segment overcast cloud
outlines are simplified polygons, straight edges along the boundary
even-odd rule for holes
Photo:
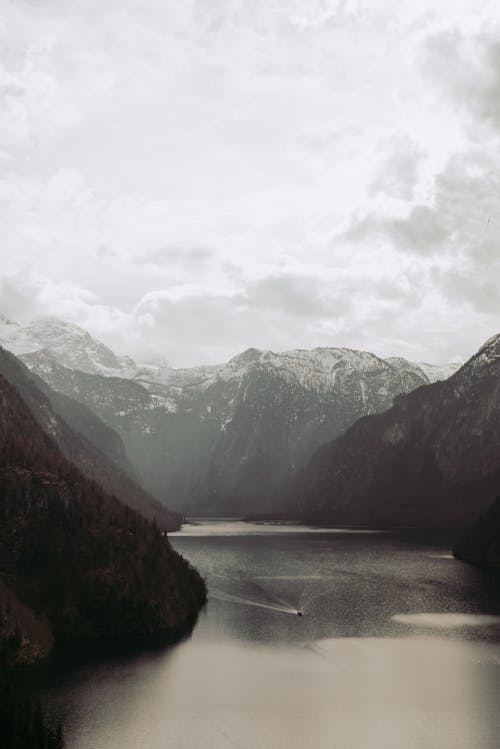
[[[0,311],[21,322],[42,315],[56,315],[80,324],[120,352],[138,357],[163,356],[178,366],[223,360],[249,346],[281,350],[294,347],[348,346],[435,362],[469,356],[489,336],[500,331],[498,291],[500,284],[500,6],[479,0],[357,0],[5,0],[0,9]]]

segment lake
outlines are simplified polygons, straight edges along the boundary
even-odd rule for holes
[[[500,732],[500,590],[492,576],[452,559],[447,541],[412,531],[369,532],[251,524],[223,520],[194,522],[170,537],[173,546],[194,564],[207,579],[210,599],[189,639],[167,649],[55,665],[40,677],[39,689],[44,707],[64,721],[68,749],[413,749],[498,749]]]

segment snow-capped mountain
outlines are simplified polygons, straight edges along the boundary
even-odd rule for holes
[[[170,371],[165,367],[163,376],[153,377],[147,368],[139,369],[135,379],[111,378],[61,366],[47,351],[37,351],[22,357],[25,362],[54,388],[81,401],[121,435],[134,468],[148,489],[182,511],[226,512],[235,514],[271,508],[278,487],[285,477],[304,464],[318,446],[341,433],[360,417],[389,408],[395,396],[428,383],[426,375],[417,366],[402,360],[386,361],[368,352],[329,348],[278,353],[250,349],[236,356],[223,366]]]
[[[187,368],[173,368],[164,362],[155,361],[138,365],[134,379],[140,382],[151,383],[182,388],[187,386],[198,385],[212,377],[220,371],[225,365],[204,365]]]
[[[127,357],[119,358],[104,344],[91,336],[88,332],[76,325],[56,318],[44,318],[22,326],[0,314],[0,345],[17,356],[44,351],[57,362],[69,368],[91,373],[111,376],[134,377],[137,368],[133,360]]]
[[[120,359],[104,344],[91,336],[88,332],[76,325],[54,318],[46,318],[34,322],[24,327],[22,331],[40,347],[46,349],[55,360],[66,367],[94,374],[101,374],[109,376],[122,376],[129,377],[135,374],[135,365],[133,361]]]
[[[404,369],[420,376],[424,375],[428,382],[431,383],[447,379],[455,373],[463,364],[463,362],[453,362],[446,364],[432,364],[424,362],[412,362],[400,357],[389,357],[386,361],[401,369]]]
[[[106,492],[119,498],[124,503],[145,516],[155,520],[164,529],[178,529],[180,518],[168,511],[166,507],[147,493],[137,483],[122,440],[116,432],[103,422],[86,406],[53,389],[32,371],[28,370],[19,359],[0,347],[0,381],[10,382],[44,432],[57,444],[64,455],[88,478],[100,485]],[[60,366],[52,359],[48,359],[55,367]],[[38,355],[43,358],[46,354],[43,349]]]
[[[83,372],[183,388],[212,380],[219,375],[224,379],[231,379],[245,368],[245,362],[258,359],[261,365],[278,369],[316,388],[330,389],[332,380],[336,375],[336,366],[340,359],[354,368],[368,369],[381,359],[372,354],[349,349],[319,348],[308,350],[295,350],[278,353],[263,350],[251,349],[236,356],[225,364],[199,366],[187,368],[174,368],[163,358],[137,364],[130,356],[118,356],[110,348],[77,325],[52,317],[36,320],[24,326],[10,320],[0,313],[0,345],[18,356],[44,350],[57,362],[70,369],[75,369]],[[447,378],[460,367],[461,362],[442,365],[410,362],[403,358],[392,357],[384,360],[402,372],[406,371],[409,377],[423,377],[429,382]]]
[[[24,341],[23,361],[53,388],[83,403],[121,436],[134,469],[146,488],[179,510],[236,513],[268,509],[283,479],[305,464],[317,447],[339,435],[361,417],[389,409],[395,397],[429,383],[431,377],[418,365],[401,358],[383,359],[371,353],[343,348],[322,348],[276,352],[251,348],[222,365],[176,369],[161,360],[142,365],[120,358],[78,326],[55,320],[42,320],[22,328],[8,326],[4,347]],[[26,341],[35,342],[30,351]]]
[[[460,522],[468,522],[489,505],[500,491],[500,334],[487,341],[476,354],[447,380],[436,382],[397,398],[392,409],[359,421],[333,441],[322,446],[296,478],[288,496],[288,508],[297,511],[327,515],[339,522],[392,523],[440,523],[449,527]]]
[[[373,373],[384,371],[389,375],[387,383],[381,381],[378,395],[382,398],[387,395],[391,387],[390,378],[395,372],[408,382],[409,389],[427,382],[427,376],[418,367],[403,359],[383,360],[372,353],[344,348],[316,348],[311,350],[292,350],[279,353],[264,350],[250,349],[236,356],[214,374],[216,378],[228,381],[244,378],[250,368],[269,369],[288,382],[299,384],[307,389],[326,393],[335,391],[339,384],[338,380],[343,381],[355,372],[359,375],[359,387],[361,399],[367,400],[369,389],[365,380]]]
[[[0,345],[16,355],[28,354],[44,350],[50,358],[68,368],[88,373],[111,377],[118,377],[181,387],[199,383],[208,378],[220,369],[223,365],[211,365],[180,369],[173,369],[164,358],[138,364],[129,356],[118,357],[110,348],[77,325],[55,318],[46,318],[34,321],[26,326],[22,326],[0,314]]]
[[[432,364],[425,362],[418,362],[417,365],[425,374],[431,383],[447,379],[452,376],[455,372],[463,366],[464,362],[462,361],[455,361],[444,365]]]
[[[43,346],[36,341],[27,332],[22,326],[17,323],[10,320],[0,313],[0,345],[15,355],[20,355],[40,350]]]

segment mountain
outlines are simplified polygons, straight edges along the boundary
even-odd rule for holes
[[[118,377],[181,387],[199,383],[216,373],[224,365],[210,365],[177,369],[173,368],[162,358],[138,364],[129,356],[118,356],[102,342],[93,337],[85,330],[77,325],[52,317],[42,318],[24,326],[10,320],[0,313],[0,345],[18,356],[43,351],[45,356],[70,369],[111,377]]]
[[[209,365],[177,369],[173,368],[162,358],[138,364],[129,356],[118,356],[102,342],[93,337],[84,329],[74,324],[52,317],[44,318],[23,326],[8,319],[0,313],[0,345],[16,355],[21,355],[44,351],[45,356],[70,369],[78,370],[91,374],[137,380],[181,387],[199,383],[216,373],[224,365]]]
[[[500,497],[497,497],[494,503],[476,520],[465,528],[456,542],[453,549],[455,557],[470,563],[496,570],[500,570]]]
[[[45,433],[54,438],[67,459],[73,462],[88,478],[97,482],[108,492],[118,497],[125,503],[145,516],[155,520],[161,529],[174,530],[179,527],[180,519],[141,488],[136,482],[122,441],[118,434],[105,424],[87,407],[50,388],[45,382],[7,351],[0,349],[0,373],[18,392]],[[39,355],[45,356],[44,350]]]
[[[205,365],[188,368],[172,368],[165,364],[156,362],[156,363],[138,365],[134,379],[140,382],[161,384],[181,388],[200,384],[214,376],[225,367],[222,365]]]
[[[27,353],[38,351],[43,347],[29,335],[25,329],[17,323],[10,320],[0,312],[0,345],[18,356]]]
[[[274,509],[275,498],[284,478],[306,463],[317,447],[341,433],[362,416],[388,409],[396,395],[428,383],[428,378],[419,367],[402,359],[387,361],[367,352],[330,348],[278,353],[249,349],[222,366],[189,370],[172,370],[170,380],[161,380],[143,375],[136,380],[90,374],[62,366],[44,349],[23,356],[23,361],[55,390],[80,401],[121,435],[133,467],[143,485],[150,491],[183,512],[225,513],[236,514]]]
[[[340,437],[320,448],[297,478],[286,499],[287,509],[312,515],[324,515],[344,522],[377,523],[408,523],[457,524],[470,521],[493,501],[500,488],[500,336],[494,336],[459,370],[447,380],[421,387],[406,395],[400,395],[388,411],[361,419]]]
[[[8,342],[23,340],[23,361],[57,392],[80,402],[121,436],[134,474],[146,489],[181,512],[224,513],[233,514],[273,511],[283,480],[303,467],[320,445],[340,435],[360,417],[388,410],[397,394],[406,393],[451,372],[457,365],[442,366],[412,363],[402,358],[382,359],[368,352],[334,348],[277,352],[248,349],[225,364],[174,370],[163,359],[140,365],[121,359],[79,327],[53,319],[36,322],[17,331],[17,339],[10,330]],[[33,350],[26,351],[26,340],[37,340]],[[105,450],[105,440],[100,440],[98,447]]]
[[[389,357],[386,361],[400,368],[406,369],[410,372],[413,372],[419,376],[424,376],[427,383],[431,383],[447,379],[453,375],[463,364],[463,362],[454,362],[442,365],[422,362],[415,363],[399,357]]]
[[[418,362],[417,366],[425,373],[430,383],[448,379],[450,377],[463,366],[464,362],[462,361],[457,361],[442,365],[432,364],[424,362]]]
[[[132,475],[132,468],[129,462],[123,442],[117,433],[104,423],[89,409],[77,401],[53,390],[36,373],[31,373],[19,359],[4,349],[0,349],[0,373],[20,390],[23,396],[29,403],[33,403],[33,390],[39,390],[38,399],[42,393],[50,402],[52,409],[75,431],[80,433],[122,471]],[[38,355],[42,358],[46,356],[46,352],[42,350]]]
[[[86,331],[76,325],[54,318],[46,318],[34,322],[21,328],[23,335],[35,342],[39,349],[46,349],[57,362],[69,368],[76,369],[89,373],[128,377],[135,374],[135,363],[129,359],[120,359],[106,345],[94,338]]]
[[[195,386],[215,376],[225,368],[226,364],[206,365],[187,368],[174,368],[162,357],[146,362],[137,364],[130,356],[118,356],[104,344],[90,335],[87,331],[77,325],[52,317],[42,318],[24,326],[9,320],[0,313],[0,345],[16,355],[23,355],[44,350],[46,354],[60,364],[70,369],[75,369],[91,374],[130,379],[177,387]],[[384,360],[398,368],[403,367],[418,377],[430,382],[448,378],[460,367],[462,363],[454,363],[439,365],[420,362],[416,364],[402,358],[393,357]],[[320,352],[334,351],[337,349],[316,349],[312,351],[294,351],[276,355],[271,352],[260,352],[265,355],[281,356],[302,354],[303,364],[316,353],[321,358]]]
[[[79,326],[54,318],[45,318],[24,326],[10,320],[0,313],[0,345],[17,356],[45,350],[54,360],[66,366],[88,372],[106,374],[112,376],[120,375],[125,377],[134,376],[136,369],[135,363],[130,358],[119,358],[107,347]]]
[[[175,552],[156,526],[102,490],[100,486],[87,478],[65,458],[54,438],[44,431],[14,386],[0,374],[0,576],[0,600],[9,616],[0,618],[0,645],[3,657],[17,660],[34,661],[48,651],[52,641],[130,637],[174,637],[191,625],[205,599],[205,586],[198,574]]]

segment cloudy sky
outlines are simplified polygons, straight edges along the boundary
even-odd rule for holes
[[[222,0],[2,0],[0,14],[0,310],[20,323],[41,315],[55,315],[80,324],[118,351],[142,358],[159,355],[178,365],[221,361],[249,346],[279,350],[296,347],[347,346],[435,362],[467,357],[489,336],[500,331],[500,33],[500,5],[476,0]]]

